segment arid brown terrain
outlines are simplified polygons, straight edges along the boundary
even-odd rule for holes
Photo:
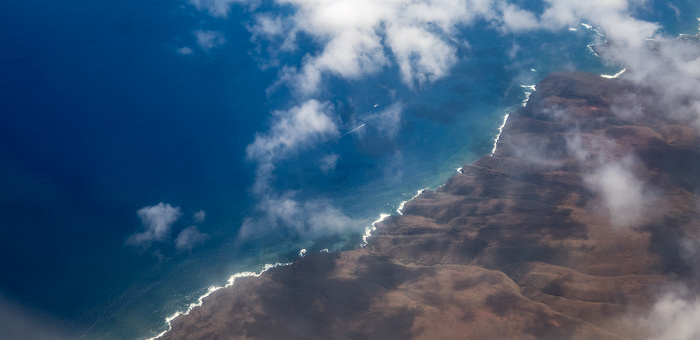
[[[653,306],[662,288],[673,282],[689,282],[695,279],[691,262],[683,254],[683,241],[698,235],[700,227],[698,196],[700,181],[700,139],[696,129],[687,123],[666,118],[664,106],[657,104],[650,92],[617,79],[606,79],[583,73],[552,74],[538,85],[527,106],[511,114],[494,155],[482,157],[434,191],[426,191],[406,205],[401,216],[393,216],[381,222],[365,248],[340,253],[307,255],[288,266],[275,268],[258,277],[238,279],[233,287],[217,291],[189,314],[176,319],[164,339],[624,339],[637,339],[649,336],[640,318]]]

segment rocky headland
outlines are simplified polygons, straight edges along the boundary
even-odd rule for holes
[[[691,123],[672,119],[651,91],[617,79],[607,79],[584,73],[556,73],[539,83],[527,106],[510,115],[495,153],[466,166],[436,191],[426,191],[405,205],[402,215],[384,219],[364,248],[340,253],[308,255],[287,266],[272,269],[258,277],[239,278],[233,287],[216,291],[188,315],[177,318],[162,339],[634,339],[649,337],[652,331],[641,322],[669,284],[692,283],[696,278],[691,255],[700,232],[700,136]]]

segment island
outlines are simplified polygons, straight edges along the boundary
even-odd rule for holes
[[[665,113],[670,109],[654,98],[653,91],[620,79],[609,79],[581,72],[552,73],[538,84],[527,105],[510,114],[494,153],[469,164],[435,191],[426,190],[405,205],[401,214],[384,219],[363,248],[344,252],[307,254],[288,266],[273,268],[257,277],[239,278],[232,287],[218,290],[187,315],[177,318],[161,339],[634,339],[649,337],[652,331],[642,322],[670,284],[692,284],[697,277],[687,243],[700,233],[700,135],[691,122]]]

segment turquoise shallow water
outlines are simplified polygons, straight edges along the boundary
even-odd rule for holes
[[[266,93],[278,77],[277,68],[260,69],[247,27],[253,13],[235,6],[227,19],[216,19],[188,5],[167,1],[102,3],[76,0],[57,4],[34,1],[0,3],[0,105],[0,293],[35,314],[47,316],[71,334],[88,339],[132,339],[152,336],[166,328],[165,318],[193,303],[212,285],[223,285],[233,273],[261,269],[265,263],[292,261],[303,247],[309,251],[348,249],[359,245],[364,228],[383,213],[394,213],[399,204],[423,188],[436,188],[462,165],[490,152],[503,116],[523,103],[526,89],[551,71],[576,69],[599,73],[614,73],[619,70],[605,67],[588,49],[596,34],[588,30],[503,35],[485,25],[473,25],[457,35],[471,46],[457,52],[458,60],[446,77],[414,90],[402,84],[395,65],[365,79],[331,82],[323,97],[336,105],[342,134],[360,125],[353,117],[379,112],[397,101],[402,105],[400,128],[394,138],[387,138],[368,127],[362,132],[327,140],[277,164],[275,188],[278,192],[294,191],[298,201],[323,200],[354,221],[354,229],[338,234],[300,236],[277,230],[257,239],[241,240],[237,232],[246,217],[255,215],[256,196],[249,191],[254,182],[255,164],[245,158],[245,147],[270,125],[270,111],[288,108],[291,95],[286,89]],[[137,210],[162,202],[180,208],[181,218],[173,224],[170,237],[145,249],[124,244],[141,226]],[[677,3],[683,14],[678,18],[665,3],[639,15],[662,22],[671,34],[697,30],[697,5]],[[193,225],[208,238],[190,250],[178,250],[173,243],[179,232]],[[227,43],[207,51],[198,49],[195,32],[203,28],[222,33]],[[319,159],[331,153],[339,157],[333,171],[319,171]],[[318,46],[301,40],[301,50],[286,56],[290,64]],[[515,59],[508,55],[515,43],[522,48]],[[194,215],[201,210],[207,213],[203,222]],[[190,45],[190,55],[178,49]]]

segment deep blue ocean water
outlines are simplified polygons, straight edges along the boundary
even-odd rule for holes
[[[155,335],[166,328],[165,318],[195,301],[211,285],[221,285],[234,273],[262,268],[265,263],[288,262],[297,257],[301,247],[311,251],[357,247],[363,230],[316,239],[270,235],[264,240],[241,242],[236,235],[244,218],[254,212],[256,198],[248,191],[254,180],[255,164],[245,159],[245,149],[257,132],[267,131],[272,110],[287,109],[290,95],[284,88],[267,96],[266,89],[278,79],[277,68],[261,69],[251,52],[255,47],[246,28],[252,14],[235,6],[227,19],[215,19],[183,2],[159,0],[147,2],[130,0],[115,2],[74,0],[57,3],[29,0],[0,3],[0,264],[0,294],[45,319],[52,319],[70,334],[88,339],[134,339]],[[490,152],[504,114],[520,106],[526,95],[521,85],[533,85],[551,71],[574,69],[611,74],[619,70],[605,67],[588,49],[596,34],[588,30],[503,35],[479,23],[458,35],[470,43],[471,48],[458,51],[459,62],[450,70],[450,75],[418,90],[401,84],[396,66],[365,79],[330,83],[327,99],[335,102],[345,123],[342,133],[353,128],[349,118],[356,114],[382,110],[398,97],[403,105],[401,129],[395,139],[361,138],[354,134],[326,142],[278,164],[277,190],[297,190],[297,199],[326,199],[352,218],[369,224],[382,213],[394,213],[399,204],[424,187],[436,188],[460,166]],[[161,202],[180,208],[183,216],[173,227],[172,237],[194,223],[209,239],[190,251],[179,251],[170,243],[155,243],[147,249],[126,246],[125,240],[142,226],[136,210]],[[670,34],[697,32],[698,4],[674,2],[681,11],[681,19],[664,3],[656,3],[639,17],[662,23]],[[226,44],[208,51],[199,50],[193,32],[203,28],[224,33]],[[340,156],[335,169],[327,175],[318,170],[318,157],[331,152]],[[297,60],[314,44],[301,42],[302,50],[285,61]],[[522,47],[516,61],[507,56],[514,42]],[[193,213],[206,210],[206,220],[194,222]],[[178,48],[191,46],[193,54],[177,54]]]

